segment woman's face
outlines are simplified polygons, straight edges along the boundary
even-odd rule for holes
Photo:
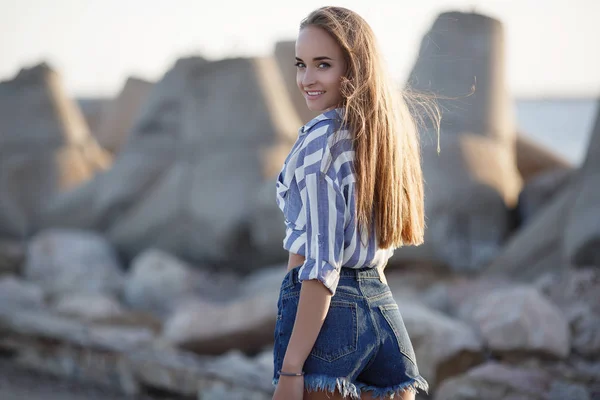
[[[300,31],[296,44],[296,57],[297,75],[296,79],[298,87],[305,99],[308,107],[311,111],[324,112],[338,107],[343,102],[340,90],[341,80],[347,69],[342,50],[333,38],[324,29],[314,26],[307,26]]]

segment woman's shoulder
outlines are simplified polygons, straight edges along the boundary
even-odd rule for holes
[[[333,144],[333,142],[348,137],[348,130],[342,129],[343,117],[343,109],[339,108],[323,113],[313,119],[303,126],[302,133],[306,136],[304,141],[305,145],[311,145],[311,147],[319,147],[324,148]]]

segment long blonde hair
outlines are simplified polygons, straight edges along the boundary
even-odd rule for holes
[[[347,69],[341,88],[345,110],[343,125],[348,126],[353,135],[355,154],[355,164],[357,179],[356,207],[358,226],[361,231],[369,233],[373,220],[379,248],[398,247],[404,245],[417,245],[423,242],[425,225],[423,184],[417,123],[409,110],[408,104],[410,95],[408,91],[403,92],[394,85],[384,66],[374,33],[365,20],[353,11],[340,7],[323,7],[314,11],[301,22],[300,29],[310,26],[321,27],[336,40],[344,53]],[[435,112],[435,106],[428,107],[426,102],[420,102],[425,108]]]

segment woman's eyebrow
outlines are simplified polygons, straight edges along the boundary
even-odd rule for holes
[[[330,60],[333,61],[333,59],[329,57],[325,56],[321,56],[319,57],[314,57],[313,60],[314,61]],[[297,57],[294,58],[298,61],[304,61],[301,58]]]

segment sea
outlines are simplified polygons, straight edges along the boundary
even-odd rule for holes
[[[593,98],[579,98],[563,99],[559,98],[537,99],[522,99],[516,98],[514,109],[517,128],[520,133],[543,145],[577,166],[581,165],[585,158],[594,123],[599,111],[598,106],[600,100]]]

